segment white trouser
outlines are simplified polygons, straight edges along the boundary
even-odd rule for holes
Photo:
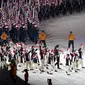
[[[66,65],[66,70],[69,74],[70,73],[72,69],[71,70],[72,66],[72,61],[70,65],[70,60],[68,60],[68,65]]]
[[[44,64],[45,62],[43,58],[41,61],[41,64],[40,69],[43,70],[44,70]]]
[[[34,70],[38,68],[38,64],[37,63],[33,63],[33,68]]]
[[[82,65],[80,66],[83,67],[83,59],[80,58],[78,64],[78,66]]]
[[[5,65],[3,60],[2,62],[1,60],[1,68],[4,69],[4,65]]]
[[[33,69],[33,61],[32,59],[30,63],[32,63],[30,65],[30,69]]]
[[[20,62],[20,55],[18,58],[19,64]]]
[[[56,60],[54,63],[53,61],[51,65],[54,71],[57,70],[56,65],[55,66]]]
[[[30,61],[26,61],[26,69],[30,69],[31,67],[31,62]]]

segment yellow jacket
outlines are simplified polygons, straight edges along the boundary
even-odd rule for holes
[[[43,32],[42,31],[39,35],[39,39],[41,40],[45,40],[46,38],[46,34]]]
[[[8,37],[8,35],[4,32],[1,36],[2,41],[3,40],[6,40]]]
[[[75,38],[74,34],[70,34],[68,38],[70,40],[75,40]]]

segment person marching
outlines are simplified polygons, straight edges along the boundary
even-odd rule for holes
[[[44,68],[45,60],[45,48],[41,46],[39,46],[40,55],[41,59],[41,65],[39,70],[42,72],[44,72]]]
[[[32,46],[30,51],[31,53],[31,69],[29,70],[33,70],[33,58],[35,53],[38,49],[33,48],[36,46]]]
[[[59,45],[56,45],[54,49],[55,60],[53,60],[57,63],[55,65],[57,64],[57,68],[60,69],[61,69],[59,65],[60,61],[60,51],[59,53],[60,49],[59,51]],[[56,62],[56,61],[57,61],[58,62]]]
[[[80,64],[82,68],[84,68],[83,65],[83,51],[82,50],[83,46],[82,43],[79,49],[78,48],[79,59],[79,63],[78,68],[79,66]]]
[[[78,64],[78,55],[77,50],[75,50],[70,53],[71,57],[71,70],[74,70],[74,72],[77,72]]]
[[[53,74],[52,70],[53,71],[55,69],[53,65],[54,63],[54,50],[53,49],[49,51],[48,62],[48,66],[47,70],[48,68],[47,73],[49,74]]]
[[[35,71],[38,67],[38,56],[36,51],[33,55],[33,68]],[[36,71],[32,72],[35,73],[36,73]]]
[[[75,36],[72,32],[71,30],[68,38],[69,42],[68,40],[68,50],[72,44],[72,51],[74,51],[74,44]]]
[[[25,51],[27,52],[25,53],[26,65],[26,69],[30,70],[31,66],[30,56],[30,52]]]
[[[70,61],[70,55],[69,52],[66,56],[66,66],[68,66],[67,72],[66,70],[67,75],[70,75],[70,64],[71,66]]]

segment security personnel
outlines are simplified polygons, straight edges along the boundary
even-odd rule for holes
[[[46,35],[44,30],[42,30],[42,31],[39,35],[40,43],[41,41],[46,48],[46,43],[45,38],[46,40]]]
[[[68,43],[68,47],[69,49],[72,44],[72,51],[74,51],[74,43],[75,37],[73,33],[72,32],[71,30],[70,33],[68,37],[69,42]]]

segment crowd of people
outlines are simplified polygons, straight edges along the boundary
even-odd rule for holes
[[[28,38],[35,43],[37,43],[38,39],[39,39],[38,34],[39,36],[39,21],[42,21],[44,19],[49,19],[51,17],[55,17],[55,16],[60,14],[61,13],[65,14],[69,12],[71,15],[74,12],[79,12],[85,9],[85,1],[83,0],[62,0],[60,3],[60,0],[51,1],[51,2],[48,0],[44,2],[42,1],[44,0],[33,0],[35,1],[29,0],[1,0],[0,5],[0,36],[3,36],[1,37],[0,38],[0,43],[2,43],[4,41],[6,44],[8,40],[6,40],[11,38],[13,41],[14,42],[24,42],[24,43],[26,42]]]
[[[71,45],[73,46],[71,51],[71,47],[69,47],[69,46],[69,42],[68,45],[67,52],[65,52],[61,49],[60,49],[59,45],[57,45],[53,48],[55,49],[49,49],[51,48],[47,47],[45,39],[46,39],[46,35],[44,31],[43,32],[42,30],[41,35],[39,35],[40,39],[39,43],[34,45],[30,46],[27,44],[21,43],[23,42],[16,43],[16,44],[11,41],[7,44],[5,45],[1,45],[0,48],[0,54],[1,66],[3,69],[5,64],[6,66],[6,64],[12,62],[10,61],[14,60],[17,66],[18,65],[21,63],[26,63],[26,69],[31,70],[35,69],[33,70],[37,69],[36,68],[40,70],[42,72],[46,71],[44,70],[47,69],[47,73],[49,74],[53,74],[53,72],[57,72],[57,69],[61,69],[60,66],[60,62],[61,64],[63,60],[64,62],[66,58],[66,65],[70,66],[69,67],[69,71],[70,71],[74,70],[76,73],[79,68],[80,62],[82,66],[81,66],[83,69],[83,53],[82,51],[83,45],[82,43],[79,49],[75,49],[73,45],[75,44],[73,43],[70,44]],[[71,37],[68,39],[71,39],[73,35],[72,32],[73,31],[69,32],[72,33],[68,36]],[[63,59],[61,62],[61,57],[63,53]],[[73,40],[69,41],[72,42],[72,41]],[[56,66],[57,64],[57,68]]]
[[[25,81],[25,85],[27,85],[27,84],[29,80],[29,75],[28,71],[32,71],[33,73],[37,73],[37,71],[35,70],[37,70],[41,73],[45,72],[50,75],[53,75],[54,72],[57,72],[62,69],[61,65],[64,65],[66,69],[65,71],[67,75],[71,75],[72,72],[76,72],[77,74],[78,70],[79,72],[81,68],[85,68],[83,64],[83,45],[82,43],[78,49],[75,49],[74,44],[75,36],[72,32],[71,30],[70,33],[68,37],[68,45],[67,49],[63,50],[62,49],[61,47],[60,49],[60,45],[57,45],[53,48],[48,47],[48,45],[46,43],[46,35],[44,31],[43,29],[39,35],[39,41],[38,43],[33,45],[25,44],[23,42],[19,42],[15,43],[11,41],[4,45],[0,45],[0,68],[2,69],[7,68],[10,73],[10,75],[14,83],[16,83],[17,75],[17,69],[19,69],[19,67],[23,67],[24,65],[24,68],[22,72],[25,72],[24,77]],[[48,79],[48,85],[50,85],[50,83],[52,83],[50,79]],[[71,47],[72,44],[72,49]]]
[[[0,26],[0,37],[1,35],[0,40],[0,44],[3,44],[1,45],[8,43],[8,41],[12,39],[12,40],[14,43],[19,42],[23,42],[24,43],[28,41],[27,39],[31,38],[30,39],[30,40],[36,43],[37,43],[38,39],[38,34],[39,30],[37,24],[36,26],[35,22],[31,23],[28,21],[27,26],[28,27],[26,30],[25,24],[22,23],[21,27],[20,28],[14,23],[13,22],[12,27],[10,30],[6,22],[4,25],[5,26]],[[30,31],[29,32],[29,30],[30,30]]]
[[[40,3],[40,11],[38,12],[38,16],[40,21],[44,19],[45,20],[45,19],[49,19],[50,17],[55,17],[55,16],[58,16],[59,14],[63,14],[64,15],[67,14],[67,13],[72,14],[73,12],[80,12],[85,9],[85,1],[84,0],[62,0],[62,1],[61,0],[54,0],[51,3],[49,3],[49,0],[46,3],[43,4],[42,2]],[[41,0],[42,1],[42,0]]]
[[[27,80],[28,75],[27,71],[30,70],[34,70],[39,69],[40,73],[45,72],[46,72],[49,74],[54,74],[52,73],[59,71],[56,69],[63,69],[60,67],[60,63],[62,63],[61,58],[62,53],[63,55],[63,61],[65,61],[66,68],[67,67],[68,67],[66,71],[67,75],[70,75],[70,72],[78,72],[80,64],[83,69],[83,53],[82,48],[83,50],[83,45],[79,46],[81,47],[77,49],[75,49],[74,44],[75,37],[71,30],[68,39],[69,39],[67,51],[66,53],[61,49],[60,49],[59,45],[57,45],[53,48],[55,49],[49,49],[51,48],[47,47],[46,40],[46,36],[47,36],[44,30],[42,30],[39,34],[39,19],[40,21],[43,19],[48,19],[51,17],[55,17],[55,16],[60,14],[61,13],[65,14],[68,12],[71,14],[75,11],[79,12],[85,8],[85,1],[83,0],[63,0],[60,4],[59,0],[57,4],[54,3],[54,1],[50,4],[47,0],[46,4],[43,4],[40,0],[40,4],[38,5],[37,1],[35,6],[35,2],[33,5],[28,3],[31,0],[1,0],[0,5],[0,66],[3,70],[6,66],[11,73],[11,74],[13,81],[16,82],[16,76],[17,66],[20,64],[25,63],[25,68],[27,68],[23,71],[25,71],[25,85],[28,81],[28,78]],[[26,42],[28,37],[36,44],[32,46],[30,46],[24,42]],[[72,44],[72,51],[70,48]],[[36,73],[35,71],[34,73]]]
[[[3,36],[1,37],[0,38],[0,43],[8,43],[6,42],[10,39],[12,39],[13,42],[23,42],[25,43],[29,37],[30,39],[31,40],[36,43],[37,41],[38,36],[37,38],[39,28],[38,28],[39,26],[38,13],[36,9],[37,7],[37,2],[34,3],[33,4],[32,0],[31,1],[29,0],[1,0],[0,3],[0,36]],[[34,4],[36,3],[36,5]]]

